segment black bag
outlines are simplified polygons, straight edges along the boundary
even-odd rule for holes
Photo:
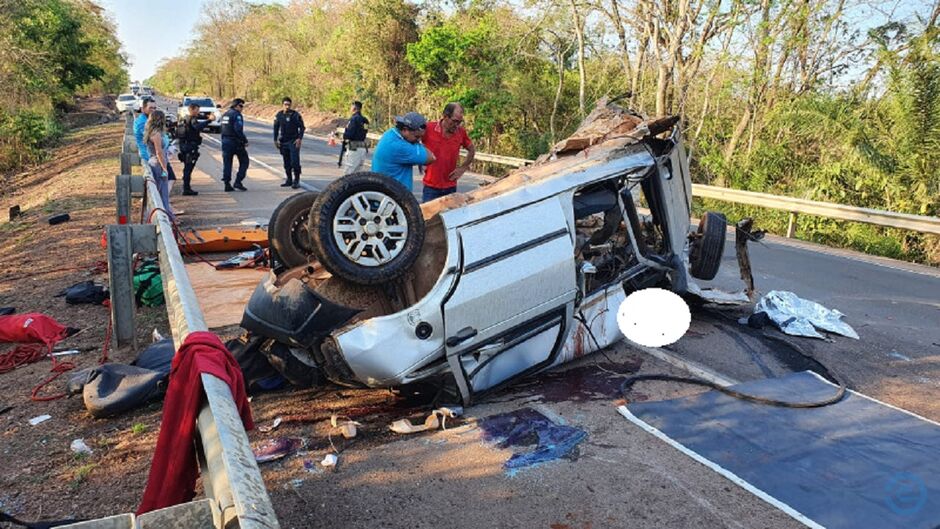
[[[109,293],[107,289],[100,285],[96,285],[92,280],[87,280],[73,285],[60,292],[60,296],[64,295],[67,304],[101,304],[104,300],[109,299]]]

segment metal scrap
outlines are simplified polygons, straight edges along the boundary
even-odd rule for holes
[[[815,329],[819,329],[859,340],[859,336],[850,325],[842,321],[844,314],[834,309],[829,309],[815,302],[800,298],[792,292],[774,290],[763,296],[755,306],[754,313],[764,312],[784,333],[792,335],[819,338],[825,338]]]

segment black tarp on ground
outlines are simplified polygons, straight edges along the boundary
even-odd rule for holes
[[[619,409],[626,418],[782,509],[809,526],[836,529],[935,529],[940,527],[940,425],[850,391],[841,402],[824,408],[796,409],[755,404],[712,391],[694,396],[666,401],[633,403]],[[739,391],[780,400],[797,401],[817,401],[832,395],[836,388],[811,372],[804,372],[732,386]]]

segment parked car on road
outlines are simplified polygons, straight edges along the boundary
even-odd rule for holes
[[[115,102],[118,112],[133,112],[138,110],[140,106],[140,101],[138,97],[130,93],[119,95]]]
[[[272,347],[319,371],[323,378],[340,384],[364,387],[411,387],[431,383],[443,393],[468,404],[488,392],[522,377],[601,349],[623,338],[615,321],[619,305],[631,292],[656,285],[686,295],[695,279],[712,279],[720,266],[726,231],[724,216],[708,212],[695,231],[690,231],[691,189],[688,161],[676,118],[648,120],[612,104],[600,104],[575,133],[532,166],[519,169],[503,179],[469,193],[450,195],[422,205],[403,186],[377,173],[357,173],[336,180],[320,192],[295,195],[280,205],[268,226],[273,252],[282,263],[259,284],[246,308],[241,326]],[[642,214],[637,200],[645,201],[650,214]]]
[[[188,114],[188,106],[193,103],[199,104],[199,114],[197,119],[201,123],[210,121],[209,116],[214,114],[214,118],[204,130],[207,132],[220,132],[221,128],[221,118],[223,113],[221,109],[221,105],[217,105],[211,97],[203,96],[193,96],[187,95],[183,97],[177,110],[177,119],[181,119]]]

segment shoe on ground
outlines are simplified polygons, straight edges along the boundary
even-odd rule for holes
[[[241,191],[247,191],[247,188],[245,187],[240,183],[236,183],[233,187],[238,190]]]
[[[300,187],[299,182],[296,182],[291,185],[292,190],[293,189],[298,189]]]
[[[187,196],[194,196],[198,195],[198,192],[192,189],[185,189],[182,191],[182,195]]]
[[[292,185],[293,184],[289,181],[288,181],[281,184],[280,187],[291,187]]]
[[[224,189],[225,192],[230,192],[234,191],[235,188],[229,184],[227,183],[226,182]]]

